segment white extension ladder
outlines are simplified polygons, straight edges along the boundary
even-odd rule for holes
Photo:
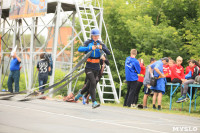
[[[75,0],[76,11],[78,15],[81,28],[84,40],[85,41],[92,38],[90,36],[91,29],[96,28],[98,29],[98,24],[96,18],[95,12],[93,7],[90,2],[89,6],[86,5],[84,1],[82,4],[79,4],[77,0]],[[101,103],[105,103],[105,101],[114,101],[118,103],[119,103],[119,99],[117,93],[114,83],[110,68],[111,67],[107,66],[106,67],[104,71],[104,75],[102,76],[102,80],[97,84],[97,88],[99,96]],[[107,97],[105,100],[104,96],[106,95],[113,95],[108,97],[112,97],[108,99]],[[101,37],[100,35],[100,39],[101,41]]]

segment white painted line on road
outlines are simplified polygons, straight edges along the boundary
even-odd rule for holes
[[[148,129],[147,128],[143,128],[131,126],[121,124],[110,122],[102,121],[91,119],[80,117],[70,115],[62,114],[55,113],[47,111],[35,109],[24,107],[15,106],[11,105],[0,104],[0,105],[14,108],[23,109],[30,110],[34,111],[41,112],[45,113],[59,116],[63,116],[72,118],[82,120],[94,122],[108,124],[116,126],[120,126],[123,127],[136,129],[148,131],[152,132],[163,133],[168,133],[166,132],[160,131]]]
[[[191,126],[195,126],[200,127],[195,123],[181,121],[177,121],[165,118],[162,118],[158,117],[157,119],[163,120],[168,122],[182,124],[189,126],[187,125]],[[100,108],[100,110],[105,111],[115,112],[116,114],[116,112],[126,114],[132,114],[132,113],[120,111],[118,110],[112,110],[104,109]],[[151,116],[140,114],[136,114],[139,116],[140,116],[147,118],[154,119],[156,118]],[[55,104],[54,102],[50,103],[56,105],[58,104],[60,104],[64,105],[63,102],[57,102],[56,100]],[[80,108],[83,108],[88,110],[88,106],[85,105]],[[44,103],[44,101],[39,100],[35,102],[32,103],[38,103],[36,102],[43,103]],[[70,107],[73,107],[77,109],[77,106],[73,105],[70,103]],[[157,123],[155,124],[161,125],[163,124],[159,124]]]

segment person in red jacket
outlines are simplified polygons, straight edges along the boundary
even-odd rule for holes
[[[193,69],[191,65],[190,67],[190,61],[192,60],[189,60],[188,63],[189,64],[186,68],[186,70],[185,75],[186,75],[191,71],[193,74]]]
[[[182,84],[183,79],[185,79],[184,70],[184,69],[181,65],[183,61],[183,58],[179,56],[178,56],[176,60],[176,64],[172,66],[171,71],[172,72],[171,75],[171,79],[172,83],[178,83]]]
[[[139,58],[141,59],[138,59],[140,66],[141,70],[139,75],[138,73],[138,78],[137,83],[136,92],[135,92],[132,104],[132,107],[135,107],[138,101],[138,98],[140,90],[143,84],[145,72],[145,68],[146,69],[143,62],[143,59]]]
[[[173,66],[174,65],[177,63],[172,59],[170,59],[168,65],[169,63],[169,69],[170,67],[169,74],[171,78],[171,69]]]
[[[167,82],[171,82],[170,68],[168,64],[167,65],[163,65],[163,70],[164,74],[166,77]]]
[[[173,58],[169,57],[168,56],[169,62],[167,65],[163,65],[163,70],[164,74],[166,77],[167,82],[171,82],[171,72],[170,65],[169,65],[172,59]]]

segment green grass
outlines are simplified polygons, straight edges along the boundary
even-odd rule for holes
[[[172,104],[172,110],[169,110],[169,106],[163,105],[162,106],[162,110],[159,111],[159,110],[152,109],[152,104],[150,104],[148,105],[148,109],[144,109],[132,108],[128,108],[131,109],[146,111],[157,112],[168,114],[171,114],[182,115],[196,117],[200,117],[200,107],[198,106],[196,107],[196,111],[194,111],[194,107],[192,104],[191,109],[191,113],[189,113],[189,106],[187,105],[189,102],[189,101],[185,103],[183,104],[183,108],[182,110],[182,106],[181,102],[179,105],[175,105],[173,106]],[[123,104],[122,103],[118,104],[114,103],[106,103],[102,105],[108,106],[123,107]],[[126,106],[125,108],[127,108]]]

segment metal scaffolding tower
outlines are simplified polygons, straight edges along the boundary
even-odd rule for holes
[[[72,70],[74,62],[74,45],[76,45],[76,42],[83,44],[83,42],[90,38],[90,33],[91,29],[96,28],[105,33],[105,38],[100,37],[100,40],[104,41],[107,46],[111,51],[114,62],[116,67],[116,71],[118,74],[120,84],[119,89],[119,96],[117,93],[110,68],[108,65],[106,68],[102,80],[97,86],[97,88],[99,95],[100,100],[102,104],[106,101],[115,101],[119,104],[119,99],[121,95],[121,80],[116,63],[114,55],[107,31],[105,23],[103,17],[103,12],[102,3],[100,4],[98,0],[93,1],[77,0],[70,1],[64,0],[49,0],[48,3],[46,16],[9,20],[9,8],[4,8],[3,6],[1,21],[0,23],[2,36],[1,41],[1,46],[2,62],[0,68],[1,71],[0,76],[0,89],[2,89],[2,83],[4,82],[5,76],[9,72],[8,67],[10,62],[10,58],[7,63],[5,59],[9,55],[13,47],[17,45],[18,48],[17,53],[22,59],[22,71],[25,77],[25,82],[27,89],[32,89],[37,81],[36,70],[34,68],[39,58],[39,54],[43,52],[48,52],[52,54],[53,62],[53,71],[52,75],[50,79],[50,85],[54,83],[56,72],[55,74],[55,69],[58,63],[61,63],[61,66],[68,66],[65,68],[66,72]],[[72,28],[72,34],[67,44],[63,46],[59,43],[60,31],[61,28],[67,25]],[[54,39],[53,40],[53,45],[50,51],[46,50],[49,48],[47,46],[50,40]],[[41,34],[45,35],[45,43],[42,43],[39,37]],[[72,92],[72,82],[68,87],[68,93]],[[68,61],[58,61],[58,58],[64,58],[66,57]],[[110,99],[105,99],[104,97],[105,93],[107,95],[112,95]],[[30,40],[25,39],[26,33],[30,34]],[[68,56],[65,51],[68,50],[68,52],[70,47],[70,55]],[[76,24],[75,17],[77,16],[79,24]],[[74,27],[80,24],[80,28],[76,28]],[[40,45],[39,47],[36,47],[36,43]],[[11,38],[12,40],[12,46],[11,43]]]

